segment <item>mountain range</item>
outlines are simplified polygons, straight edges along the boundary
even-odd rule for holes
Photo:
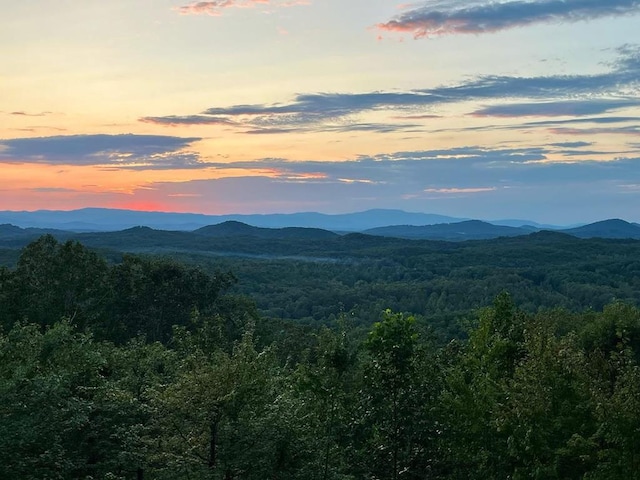
[[[540,229],[536,227],[528,226],[517,227],[498,225],[477,220],[470,220],[460,222],[418,226],[412,225],[403,225],[380,227],[366,230],[362,233],[373,235],[412,239],[450,240],[455,241],[469,239],[486,239],[504,236],[516,236],[529,234]]]
[[[269,239],[312,239],[335,238],[338,234],[329,230],[307,227],[295,227],[273,228],[256,227],[237,221],[227,221],[222,223],[203,227],[192,232],[203,236],[217,238],[235,236],[246,236]]]
[[[565,234],[580,238],[640,239],[640,225],[619,219],[610,219],[572,228],[562,228],[546,229],[531,225],[523,225],[519,227],[512,227],[474,220],[452,223],[419,226],[403,225],[382,227],[366,230],[362,233],[373,235],[411,239],[423,239],[456,241],[473,239],[478,240],[502,237],[509,237],[525,235],[546,230]]]
[[[357,233],[375,237],[448,241],[481,240],[529,235],[536,232],[550,232],[582,238],[640,239],[640,225],[617,219],[606,220],[576,227],[564,228],[559,227],[547,228],[532,222],[518,226],[510,226],[476,220],[453,221],[430,224],[389,224],[367,228],[372,225],[406,219],[416,222],[450,220],[450,217],[402,212],[391,210],[374,210],[346,215],[307,214],[250,216],[262,220],[262,224],[288,225],[296,218],[308,226],[263,227],[234,220],[227,220],[187,230],[174,227],[188,225],[180,214],[150,215],[146,212],[124,211],[124,219],[116,220],[119,211],[101,210],[94,221],[109,220],[103,223],[81,222],[83,226],[95,225],[92,231],[78,231],[68,227],[80,225],[76,220],[88,216],[92,211],[83,210],[70,213],[66,218],[58,211],[50,219],[42,212],[0,212],[0,222],[5,221],[9,215],[14,222],[23,213],[22,224],[29,223],[25,218],[30,218],[32,224],[41,225],[24,227],[9,223],[0,224],[0,243],[6,247],[15,247],[23,245],[47,232],[62,240],[73,239],[97,246],[133,245],[163,248],[175,247],[187,249],[194,245],[202,246],[214,239],[239,239],[259,241],[272,241],[304,240],[311,241],[332,240],[342,235]],[[156,220],[150,224],[111,230],[126,221],[149,219]],[[163,222],[175,228],[157,228],[157,222]],[[314,222],[340,228],[324,228],[313,226]],[[202,215],[198,222],[211,219]],[[69,223],[60,220],[73,219]],[[26,213],[33,213],[32,218]],[[221,219],[215,216],[214,221]]]
[[[392,225],[429,225],[461,222],[469,219],[434,214],[406,212],[401,210],[378,209],[346,214],[325,214],[314,212],[286,214],[224,215],[211,215],[184,213],[150,212],[127,210],[95,208],[86,208],[72,211],[56,211],[42,210],[30,212],[26,211],[0,211],[0,224],[9,224],[24,228],[54,229],[78,232],[101,231],[116,231],[138,226],[145,226],[156,229],[165,230],[193,231],[200,228],[229,221],[234,221],[257,227],[268,228],[279,228],[294,227],[317,228],[338,232],[359,232],[370,229]],[[495,220],[491,224],[518,227],[527,224],[539,228],[560,228],[550,225],[543,225],[524,220]]]
[[[203,227],[228,221],[235,221],[262,228],[276,228],[295,227],[318,228],[333,231],[358,231],[390,225],[404,224],[421,225],[440,223],[457,222],[465,219],[432,214],[406,212],[399,210],[375,210],[346,214],[324,214],[315,212],[287,214],[221,215],[211,215],[183,213],[151,212],[98,208],[87,208],[71,211],[54,211],[42,210],[30,212],[24,211],[0,211],[0,224],[9,224],[25,228],[36,228],[55,229],[78,232],[99,231],[116,231],[138,226],[145,226],[156,229],[190,231]]]

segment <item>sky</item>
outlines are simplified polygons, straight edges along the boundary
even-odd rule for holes
[[[4,3],[0,20],[0,210],[68,210],[89,207],[214,214],[318,212],[343,213],[384,208],[490,220],[517,218],[544,223],[569,224],[615,218],[640,222],[640,0],[431,0],[406,3],[385,0],[31,0]]]

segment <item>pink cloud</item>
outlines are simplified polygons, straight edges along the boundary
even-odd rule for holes
[[[446,0],[430,0],[419,6],[407,6],[411,8],[387,22],[378,24],[376,28],[386,31],[412,34],[414,38],[431,38],[445,35],[466,34],[481,34],[544,23],[571,23],[599,18],[636,14],[640,9],[640,0],[609,0],[605,1],[583,0],[546,0],[542,1],[516,0],[497,2],[485,0],[469,0],[460,3]]]
[[[311,1],[309,0],[293,0],[291,1],[287,1],[279,3],[278,6],[284,7],[305,6],[311,5]]]
[[[310,5],[310,0],[291,0],[283,1],[261,0],[213,0],[209,1],[202,1],[196,2],[176,8],[178,12],[183,15],[200,15],[221,16],[224,10],[230,8],[254,8],[258,6],[287,7]]]
[[[478,33],[470,26],[459,20],[453,20],[441,22],[425,20],[419,21],[407,21],[401,22],[393,20],[386,23],[377,24],[377,27],[381,30],[400,33],[412,33],[415,39],[424,38],[429,38],[456,33]]]
[[[220,16],[225,8],[252,8],[259,4],[269,4],[269,0],[213,0],[211,1],[206,1],[196,2],[185,6],[179,7],[178,11],[184,15],[203,15]]]

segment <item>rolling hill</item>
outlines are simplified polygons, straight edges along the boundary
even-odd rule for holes
[[[426,239],[456,241],[467,240],[475,240],[495,238],[505,236],[512,236],[527,235],[533,232],[529,229],[495,225],[485,222],[477,220],[470,220],[461,222],[419,226],[405,225],[390,226],[366,230],[363,233],[380,236],[413,239]]]
[[[571,229],[562,230],[562,232],[581,238],[592,238],[596,237],[603,238],[615,238],[622,239],[627,238],[636,239],[640,239],[640,225],[630,223],[620,219],[610,219]]]
[[[206,226],[198,229],[193,232],[195,234],[214,238],[240,236],[277,239],[292,239],[296,238],[303,239],[322,239],[335,238],[338,234],[324,229],[301,227],[270,228],[256,227],[237,221],[227,221],[219,224]]]

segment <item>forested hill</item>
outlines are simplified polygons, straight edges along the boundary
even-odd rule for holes
[[[0,224],[0,244],[16,246],[25,244],[43,234],[50,233],[61,239],[77,239],[89,241],[104,238],[112,241],[120,236],[124,237],[140,229],[148,236],[157,236],[164,232],[172,232],[175,239],[180,238],[181,245],[203,243],[196,237],[223,238],[248,237],[276,240],[299,239],[314,239],[318,240],[335,238],[339,234],[356,233],[397,238],[432,240],[459,241],[491,239],[507,236],[521,236],[544,230],[541,226],[522,224],[517,226],[473,220],[460,221],[451,223],[405,224],[384,224],[385,219],[389,222],[403,218],[416,221],[423,217],[407,215],[398,215],[398,219],[392,216],[393,211],[387,212],[378,219],[376,215],[377,211],[335,217],[342,219],[331,230],[307,226],[273,227],[262,227],[235,220],[229,220],[192,229],[183,228],[169,229],[138,225],[122,230],[111,228],[106,225],[84,232],[35,228],[20,228],[10,224]],[[550,230],[581,238],[593,238],[640,239],[640,225],[617,219],[610,219],[574,228],[562,229],[556,228]],[[368,229],[369,224],[383,225]],[[519,223],[519,221],[507,221],[506,223]],[[259,218],[252,220],[260,224]],[[291,221],[298,217],[291,215]],[[302,217],[301,226],[306,222]]]
[[[21,247],[47,233],[51,234],[60,240],[76,240],[94,246],[123,249],[147,248],[153,246],[193,250],[210,250],[236,244],[239,239],[241,248],[265,249],[265,253],[272,249],[278,249],[278,243],[284,251],[291,246],[301,252],[310,247],[304,243],[318,241],[317,249],[329,249],[334,245],[340,249],[340,236],[348,237],[346,243],[353,244],[353,239],[363,239],[362,235],[351,234],[341,235],[329,230],[305,227],[263,228],[236,221],[226,221],[222,223],[201,227],[191,232],[179,230],[160,230],[142,226],[138,226],[119,231],[78,233],[69,231],[32,228],[23,229],[9,224],[0,225],[0,246]],[[361,234],[399,239],[455,241],[496,239],[502,237],[528,236],[535,232],[546,231],[562,233],[579,238],[640,239],[640,225],[617,219],[598,222],[580,227],[562,230],[541,230],[537,227],[524,225],[519,227],[497,225],[476,220],[420,226],[412,225],[400,225],[381,227],[365,230]],[[377,240],[366,240],[370,244]],[[381,245],[389,244],[380,240]]]
[[[424,480],[529,478],[610,480],[638,478],[640,409],[640,241],[582,240],[558,233],[540,232],[530,236],[461,243],[403,241],[362,235],[339,237],[327,245],[306,239],[288,245],[338,260],[237,258],[206,255],[206,251],[174,253],[173,257],[109,253],[111,262],[76,241],[60,242],[48,234],[24,247],[12,268],[0,267],[0,478],[4,480],[81,479],[145,480],[384,479]],[[146,228],[127,231],[129,240],[147,236]],[[182,238],[166,231],[153,241]],[[250,297],[237,295],[243,288],[253,291]],[[459,320],[465,329],[450,329]]]
[[[227,221],[219,224],[203,227],[194,231],[193,233],[209,237],[233,237],[244,236],[261,238],[282,239],[294,239],[298,238],[317,239],[323,239],[334,238],[338,236],[337,234],[326,230],[315,228],[292,227],[280,228],[266,228],[254,227],[241,222],[233,221]]]
[[[618,219],[611,219],[575,228],[563,230],[563,232],[580,238],[590,238],[594,237],[611,238],[640,238],[640,225],[628,222]]]
[[[117,264],[121,261],[122,252],[169,257],[199,268],[206,273],[232,272],[238,280],[230,291],[250,297],[263,317],[312,326],[333,324],[342,313],[349,312],[358,326],[367,328],[388,308],[417,316],[420,324],[428,325],[443,342],[464,334],[464,319],[478,308],[488,305],[499,292],[509,291],[520,308],[532,312],[542,308],[562,307],[576,312],[591,309],[599,310],[612,301],[623,300],[640,305],[640,240],[579,239],[562,233],[543,231],[524,236],[479,241],[453,242],[399,239],[358,234],[317,238],[312,235],[270,238],[248,236],[212,237],[184,232],[168,232],[139,227],[120,232],[75,234],[82,244],[97,249]],[[0,260],[9,267],[16,264],[20,249],[0,249]]]
[[[401,238],[447,240],[490,239],[505,236],[514,236],[525,235],[538,230],[532,226],[531,228],[502,226],[476,220],[470,220],[461,222],[453,223],[418,226],[413,226],[409,225],[381,227],[364,231],[367,234]]]

